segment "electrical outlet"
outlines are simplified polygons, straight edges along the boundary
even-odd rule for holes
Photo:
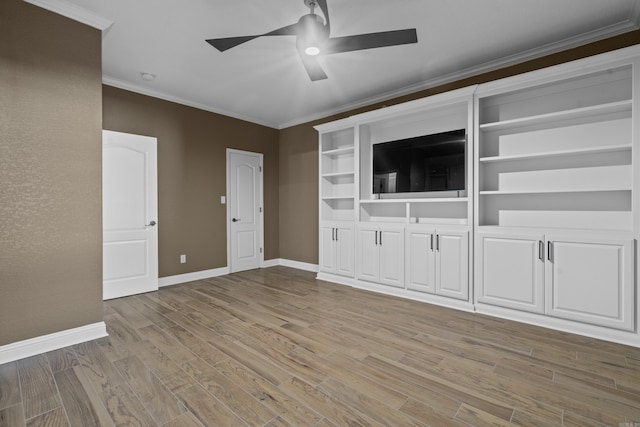
[[[184,255],[180,255],[180,263],[184,264],[185,262],[186,264],[186,255],[182,254]]]
[[[221,196],[220,198],[221,204],[226,204],[226,196]]]

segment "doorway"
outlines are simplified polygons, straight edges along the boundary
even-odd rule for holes
[[[228,264],[230,273],[260,268],[263,264],[264,256],[263,185],[263,154],[231,149],[227,149],[227,244]]]

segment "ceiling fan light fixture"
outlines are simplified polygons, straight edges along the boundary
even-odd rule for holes
[[[305,54],[306,54],[310,56],[315,56],[319,54],[320,53],[320,49],[318,46],[314,45],[310,45],[305,48]]]

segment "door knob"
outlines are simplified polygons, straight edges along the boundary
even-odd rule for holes
[[[232,222],[239,222],[240,220],[240,218],[232,218]]]
[[[156,222],[152,220],[149,224],[145,225],[145,227],[152,227],[156,225]]]

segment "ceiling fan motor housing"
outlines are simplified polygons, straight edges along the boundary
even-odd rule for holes
[[[301,17],[298,23],[299,25],[299,31],[296,42],[296,46],[300,52],[304,52],[308,47],[315,47],[322,51],[322,46],[329,37],[329,29],[325,26],[323,18],[315,14],[311,13]]]

